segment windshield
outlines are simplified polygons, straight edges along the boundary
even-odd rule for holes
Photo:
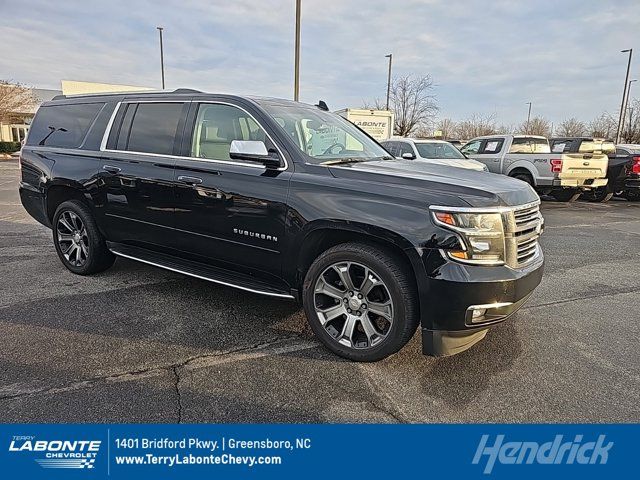
[[[448,143],[425,142],[425,143],[416,142],[415,145],[420,157],[430,159],[465,159],[466,157],[456,148],[452,145]]]
[[[263,104],[264,108],[294,141],[300,150],[308,156],[307,161],[314,164],[331,163],[338,163],[352,161],[364,161],[374,159],[391,158],[385,150],[351,123],[338,115],[318,109],[303,106]]]

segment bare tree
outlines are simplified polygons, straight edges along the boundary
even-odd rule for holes
[[[427,125],[432,121],[438,110],[436,103],[435,96],[432,92],[433,88],[433,81],[429,75],[421,76],[406,75],[394,78],[391,85],[390,98],[390,104],[395,116],[395,123],[394,134],[402,136],[408,136],[419,127]]]
[[[475,113],[465,120],[462,121],[457,124],[456,135],[460,140],[467,140],[479,136],[493,134],[497,132],[495,118],[496,117],[495,113],[484,115]]]
[[[592,136],[611,139],[616,135],[618,121],[610,114],[605,112],[598,117],[590,122],[587,129],[587,133]]]
[[[363,101],[362,108],[364,109],[377,110],[386,110],[386,105],[381,99],[377,98],[371,102],[364,100]]]
[[[22,113],[26,114],[37,102],[31,90],[22,84],[14,83],[4,80],[0,80],[0,122],[4,122],[8,123],[16,120]]]
[[[524,133],[530,135],[538,135],[547,137],[551,135],[551,123],[546,119],[542,117],[533,117],[529,122],[525,121],[517,129],[519,133]]]
[[[441,132],[442,138],[445,139],[453,139],[456,135],[457,124],[450,118],[443,118],[438,121],[435,126],[435,130]]]
[[[640,144],[640,99],[636,99],[632,101],[626,116],[625,122],[622,129],[622,138],[625,143]]]
[[[557,130],[557,135],[563,137],[576,137],[585,135],[588,129],[584,122],[580,121],[574,117],[572,117],[561,122]]]

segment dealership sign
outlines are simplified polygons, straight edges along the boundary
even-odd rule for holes
[[[562,479],[578,477],[582,479],[625,477],[636,468],[636,439],[640,431],[640,426],[632,424],[536,425],[490,424],[383,425],[217,424],[89,425],[0,424],[0,469],[5,477],[60,479],[86,478],[97,479],[189,479],[208,478],[229,479],[342,478],[356,476],[387,480],[398,477],[433,478],[499,479],[526,478]]]

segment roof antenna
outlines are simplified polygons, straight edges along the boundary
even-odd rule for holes
[[[318,104],[316,105],[315,106],[324,111],[329,111],[329,109],[327,105],[323,100],[319,100]]]

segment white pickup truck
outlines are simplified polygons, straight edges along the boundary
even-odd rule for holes
[[[559,201],[573,201],[579,197],[582,192],[607,185],[608,156],[604,154],[592,153],[587,154],[577,153],[552,153],[548,141],[545,137],[529,135],[491,135],[472,139],[461,148],[462,153],[471,158],[485,164],[490,172],[504,174],[525,181],[535,188],[539,193],[551,195]]]

